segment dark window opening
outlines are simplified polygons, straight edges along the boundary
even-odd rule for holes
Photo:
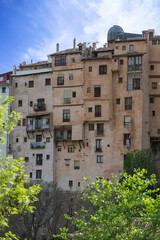
[[[94,97],[100,97],[101,95],[101,87],[99,86],[95,86],[94,89]]]
[[[101,117],[101,105],[96,105],[95,108],[95,117]]]
[[[107,74],[107,65],[100,65],[99,68],[99,74]]]

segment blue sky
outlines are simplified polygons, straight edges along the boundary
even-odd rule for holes
[[[98,46],[102,46],[106,41],[107,32],[109,28],[116,24],[121,26],[125,32],[129,32],[140,33],[144,30],[151,29],[155,29],[156,34],[160,34],[160,23],[159,19],[160,9],[160,0],[116,0],[112,1],[108,0],[0,0],[0,67],[0,73],[4,73],[13,69],[13,65],[19,66],[20,63],[24,61],[30,63],[32,58],[34,62],[47,59],[47,55],[56,51],[56,43],[59,42],[61,50],[73,47],[73,38],[76,38],[77,44],[80,42],[99,42]]]

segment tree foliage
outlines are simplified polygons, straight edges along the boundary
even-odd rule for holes
[[[125,173],[123,175],[123,181],[119,182],[114,176],[112,181],[98,180],[88,185],[88,188],[83,190],[83,200],[88,199],[93,206],[89,208],[82,207],[81,213],[77,213],[77,216],[72,218],[72,223],[77,227],[77,231],[73,233],[68,233],[67,228],[61,229],[62,231],[61,236],[54,236],[54,238],[66,239],[91,240],[95,239],[100,240],[131,240],[135,239],[152,240],[156,240],[160,239],[160,197],[157,193],[156,198],[152,198],[152,194],[157,192],[159,190],[148,190],[150,185],[154,186],[156,182],[156,178],[154,174],[149,179],[145,177],[146,171],[147,170],[137,171],[132,176]],[[67,216],[65,217],[69,218],[71,217]]]
[[[149,149],[144,149],[142,150],[135,150],[131,152],[127,153],[126,158],[124,162],[124,171],[133,176],[135,168],[136,169],[141,169],[139,170],[146,169],[147,171],[147,177],[148,177],[152,174],[156,174],[157,178],[158,177],[158,173],[155,166],[152,161],[152,151]]]
[[[33,211],[34,207],[29,205],[37,200],[36,195],[40,190],[40,186],[33,186],[29,188],[30,189],[25,188],[25,183],[28,182],[28,177],[25,173],[24,164],[23,159],[16,160],[10,157],[6,157],[4,158],[0,158],[0,232],[8,225],[8,219],[10,215],[15,214],[20,214],[25,213],[28,211]],[[17,122],[20,118],[20,114],[13,111],[9,114],[8,114],[10,102],[14,99],[10,97],[5,100],[0,106],[0,141],[5,144],[5,134],[9,133],[16,125]],[[4,238],[0,239],[7,239],[7,240],[12,238],[17,239],[11,232],[6,233]]]

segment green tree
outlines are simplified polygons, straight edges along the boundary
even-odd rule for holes
[[[156,198],[152,198],[152,194],[157,192],[159,190],[148,190],[150,185],[155,185],[156,181],[155,175],[152,175],[149,179],[145,177],[146,170],[134,172],[133,176],[123,173],[123,181],[120,181],[114,177],[113,177],[112,181],[98,180],[88,185],[88,188],[83,190],[83,200],[89,200],[92,206],[89,208],[82,207],[82,211],[78,213],[76,217],[72,218],[72,223],[77,227],[77,231],[73,233],[68,233],[66,228],[62,229],[62,232],[60,236],[54,236],[54,238],[66,239],[91,240],[95,239],[100,240],[134,240],[132,239],[140,240],[156,240],[160,239],[160,197],[157,193]]]
[[[141,169],[139,170],[146,169],[147,171],[147,177],[148,177],[152,174],[156,174],[156,175],[158,179],[158,171],[157,171],[155,166],[152,161],[152,151],[149,149],[145,149],[141,150],[135,150],[131,152],[127,153],[126,158],[124,162],[124,171],[133,176],[135,168],[136,169]]]
[[[23,159],[16,160],[10,157],[6,157],[4,158],[0,158],[0,231],[4,229],[8,224],[8,219],[10,215],[15,214],[21,214],[27,211],[33,211],[34,207],[29,205],[37,200],[36,195],[40,190],[40,186],[33,186],[27,189],[24,185],[28,181],[28,177],[25,173],[25,169]],[[5,142],[5,134],[10,133],[13,128],[15,127],[17,122],[20,118],[20,114],[13,111],[9,114],[9,106],[11,101],[14,99],[10,97],[11,98],[7,98],[4,102],[0,104],[0,142],[4,144]],[[4,238],[0,239],[13,239],[11,238],[17,239],[15,235],[10,232],[6,233]]]

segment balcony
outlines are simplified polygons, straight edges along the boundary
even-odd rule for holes
[[[32,149],[39,148],[45,148],[45,143],[43,142],[31,142],[30,148],[31,147]]]
[[[26,128],[27,131],[31,131],[40,130],[49,129],[50,127],[49,123],[48,125],[46,124],[36,124],[34,125],[27,125]]]
[[[46,109],[46,104],[44,103],[42,104],[34,104],[33,108],[35,112],[36,111],[45,111]]]
[[[72,127],[63,127],[59,128],[55,128],[54,135],[54,139],[56,140],[60,140],[58,141],[63,140],[72,140]]]

